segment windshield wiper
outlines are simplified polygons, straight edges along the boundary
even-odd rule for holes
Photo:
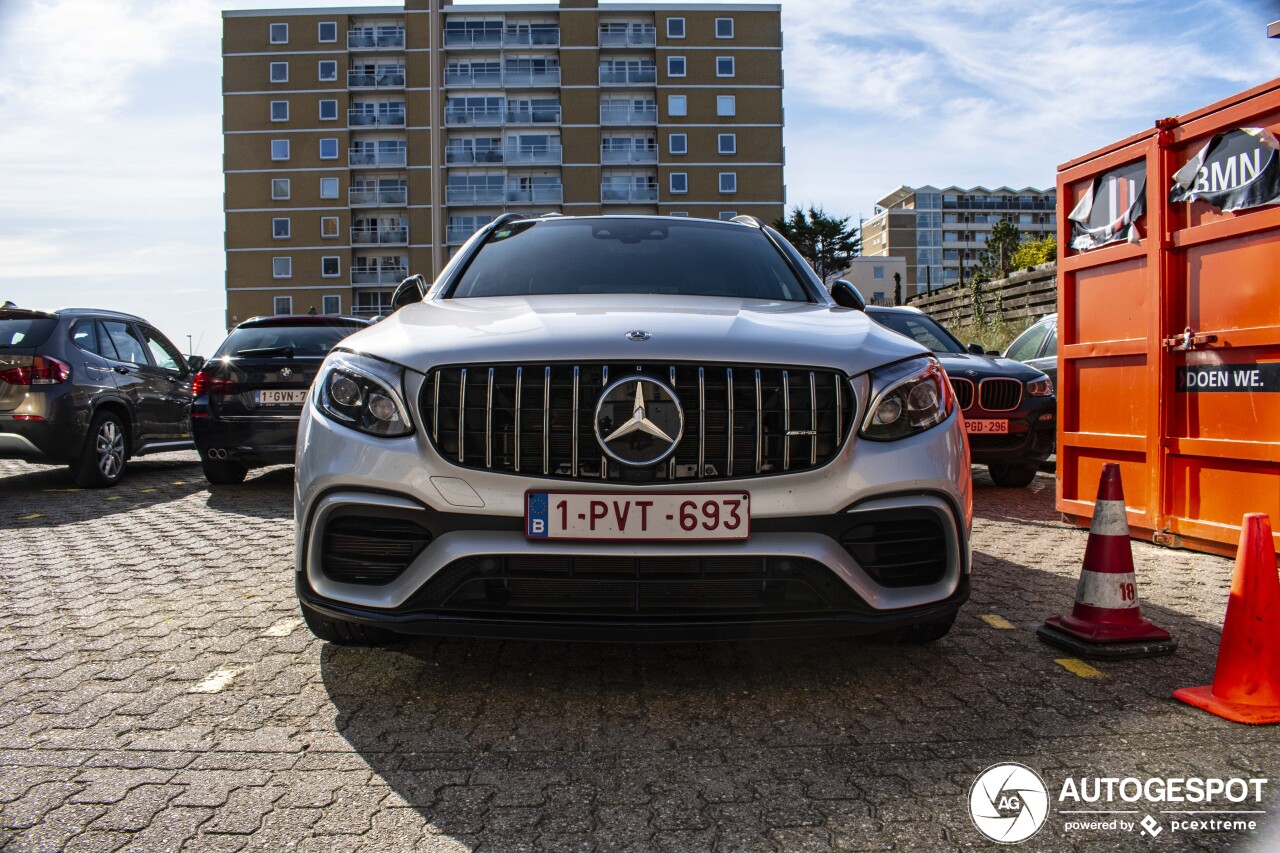
[[[276,357],[292,358],[294,354],[294,348],[291,346],[278,346],[270,347],[250,348],[236,351],[234,354],[237,358],[242,356],[271,358]]]

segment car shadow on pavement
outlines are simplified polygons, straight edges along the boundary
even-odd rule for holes
[[[207,507],[221,512],[263,519],[291,519],[293,510],[292,498],[293,494],[294,470],[292,466],[281,466],[258,471],[250,471],[244,483],[227,485],[215,485],[205,484],[209,492]]]
[[[399,800],[416,809],[431,831],[483,849],[793,849],[837,841],[847,850],[894,843],[905,848],[938,849],[983,841],[970,824],[964,798],[977,773],[997,762],[1021,760],[1060,786],[1064,774],[1237,775],[1250,759],[1244,745],[1275,734],[1233,728],[1170,699],[1170,690],[1211,677],[1219,627],[1179,610],[1143,604],[1144,614],[1182,639],[1182,648],[1172,657],[1095,664],[1097,676],[1080,675],[1057,662],[1074,656],[1038,642],[1033,631],[1046,616],[1071,609],[1075,577],[980,551],[975,553],[976,591],[948,638],[927,647],[902,646],[874,639],[697,645],[610,645],[417,639],[384,650],[322,646],[320,676],[336,712],[336,729]],[[1066,836],[1060,823],[1047,826],[1038,849],[1075,849],[1082,839]],[[1014,627],[1001,630],[980,617],[997,613]],[[1207,585],[1220,595],[1226,581],[1216,576]]]
[[[207,485],[196,462],[170,458],[161,459],[130,460],[124,479],[115,486],[101,489],[85,489],[78,487],[65,466],[32,466],[7,463],[3,469],[21,472],[0,477],[0,529],[11,529],[19,526],[54,527],[168,504],[200,491]]]

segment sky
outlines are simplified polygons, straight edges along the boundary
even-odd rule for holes
[[[873,214],[875,201],[901,184],[1053,186],[1056,165],[1151,125],[1158,117],[1179,115],[1280,75],[1280,39],[1265,38],[1266,24],[1280,18],[1280,0],[1065,0],[783,0],[787,201],[856,219]],[[0,298],[41,309],[78,305],[130,311],[148,318],[184,349],[208,356],[223,336],[225,262],[223,253],[220,16],[222,9],[380,5],[362,0],[249,0],[0,0],[0,160],[5,170],[0,209]]]

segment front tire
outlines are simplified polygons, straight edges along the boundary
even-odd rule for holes
[[[71,471],[77,485],[83,488],[102,488],[116,485],[124,475],[127,464],[127,430],[120,417],[109,411],[99,411],[92,420],[80,456],[71,466]]]
[[[205,478],[212,485],[230,485],[242,483],[247,478],[248,466],[236,462],[202,459],[202,467]]]
[[[1035,478],[1038,469],[1036,465],[993,464],[987,466],[992,479],[997,486],[1018,488],[1028,486]]]
[[[362,647],[374,647],[387,645],[397,641],[397,636],[394,632],[361,624],[331,618],[304,604],[300,604],[303,620],[316,638],[338,645]]]

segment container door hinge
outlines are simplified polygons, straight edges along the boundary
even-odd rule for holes
[[[1214,334],[1196,334],[1189,325],[1182,334],[1163,339],[1162,343],[1166,350],[1185,351],[1190,351],[1198,347],[1218,342],[1218,336]]]

